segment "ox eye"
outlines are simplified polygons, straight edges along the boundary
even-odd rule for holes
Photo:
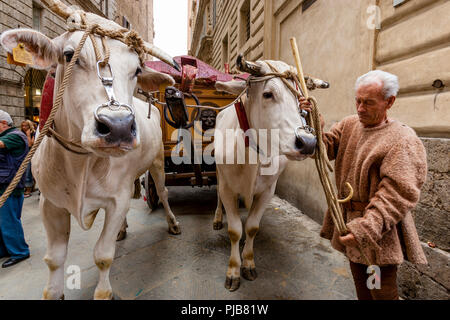
[[[73,57],[74,53],[74,51],[70,50],[64,52],[65,59],[67,63],[70,63]],[[79,58],[76,62],[76,64],[79,64]]]
[[[271,92],[264,92],[263,95],[264,99],[272,99],[273,97],[273,93]]]
[[[135,75],[135,77],[140,76],[138,75],[142,74],[142,70],[139,66],[136,70]]]
[[[74,51],[65,51],[64,54],[66,62],[68,62],[68,63],[72,60],[74,53]]]

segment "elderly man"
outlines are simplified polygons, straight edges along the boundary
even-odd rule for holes
[[[427,171],[426,154],[423,144],[411,128],[387,116],[387,112],[394,104],[399,87],[397,76],[376,69],[362,76],[356,81],[356,107],[357,115],[352,115],[333,125],[330,131],[322,135],[330,161],[335,159],[335,174],[339,197],[345,198],[347,191],[344,183],[349,182],[355,191],[352,200],[344,205],[344,218],[350,234],[340,237],[327,210],[320,236],[330,240],[334,248],[342,252],[348,257],[359,300],[398,299],[397,278],[397,266],[401,264],[404,258],[413,263],[426,264],[426,259],[419,241],[413,218],[410,212],[418,202],[421,188],[426,178]],[[380,266],[381,288],[369,286],[366,260],[372,265]],[[300,100],[303,109],[310,110],[310,104],[304,99]],[[362,251],[367,260],[361,256]]]
[[[24,196],[25,176],[24,174],[21,180],[11,195],[0,209],[0,258],[7,257],[11,257],[1,265],[4,268],[10,267],[30,257],[29,248],[24,238],[24,234],[21,222],[21,215]],[[13,126],[13,122],[10,116],[7,112],[0,110],[0,195],[4,193],[9,184],[13,179],[17,171],[28,152],[28,141],[26,135]]]

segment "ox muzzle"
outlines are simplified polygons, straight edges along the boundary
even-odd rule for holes
[[[97,63],[97,72],[107,94],[109,101],[97,107],[94,113],[94,115],[96,122],[96,134],[103,139],[104,139],[108,146],[112,147],[116,146],[124,148],[131,147],[137,135],[134,109],[130,105],[118,102],[115,97],[113,85],[114,76],[111,67],[108,62],[105,66],[108,66],[111,77],[106,77],[101,75],[100,68],[102,64],[102,60]]]

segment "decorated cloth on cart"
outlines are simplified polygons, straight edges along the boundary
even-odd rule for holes
[[[210,86],[213,86],[217,81],[226,82],[236,79],[246,80],[250,74],[243,74],[235,75],[224,73],[214,68],[208,64],[197,58],[188,55],[184,55],[175,57],[174,59],[180,66],[187,64],[194,65],[198,69],[196,79],[196,83],[203,84]],[[177,83],[181,83],[182,73],[161,61],[148,61],[144,64],[149,67],[157,71],[171,75]]]

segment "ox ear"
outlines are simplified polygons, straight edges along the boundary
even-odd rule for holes
[[[171,86],[175,84],[174,79],[170,75],[163,73],[157,71],[148,67],[144,66],[142,74],[138,78],[138,84],[143,91],[149,92],[158,90],[162,86]]]
[[[226,92],[234,95],[238,95],[244,91],[246,87],[246,82],[244,81],[235,81],[223,82],[217,81],[215,85],[217,91],[222,92]]]
[[[58,46],[48,37],[41,33],[31,29],[14,29],[2,33],[0,40],[0,44],[4,47],[7,52],[12,53],[13,48],[17,47],[19,43],[23,43],[27,51],[31,53],[33,62],[31,66],[37,69],[46,69],[58,61]]]

